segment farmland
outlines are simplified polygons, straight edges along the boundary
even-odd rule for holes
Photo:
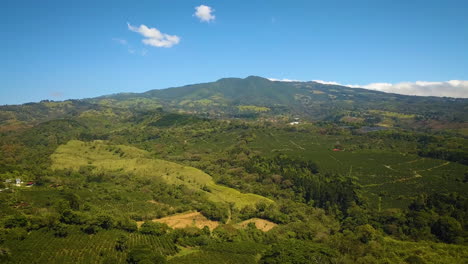
[[[463,125],[453,124],[458,130],[407,130],[404,125],[417,123],[428,116],[422,111],[399,112],[395,109],[340,110],[325,120],[313,121],[282,111],[281,106],[246,102],[241,105],[232,105],[222,96],[182,101],[176,96],[158,101],[122,95],[115,97],[92,99],[96,104],[78,101],[48,102],[25,106],[22,112],[8,108],[0,139],[0,259],[4,263],[146,263],[271,263],[275,261],[305,263],[312,259],[320,259],[327,263],[462,263],[466,258],[467,166],[468,140],[457,132]],[[336,100],[343,96],[340,91],[315,88],[311,95]],[[296,96],[310,107],[319,107],[311,98]],[[176,107],[180,104],[182,111],[166,112],[160,106]],[[209,118],[214,108],[222,108],[224,112],[215,118]],[[209,111],[193,115],[182,112],[200,110]],[[312,112],[321,113],[320,107]]]
[[[263,128],[252,128],[248,130],[238,129],[224,131],[204,132],[201,137],[187,139],[185,143],[180,142],[180,138],[188,138],[184,133],[168,136],[152,141],[156,144],[163,141],[170,146],[171,155],[167,155],[162,150],[154,149],[168,159],[181,160],[190,154],[204,156],[206,160],[226,155],[223,150],[235,148],[240,141],[248,138],[244,147],[252,153],[271,158],[281,154],[303,160],[309,160],[315,162],[322,173],[328,173],[344,175],[351,177],[358,183],[363,194],[372,208],[404,208],[421,192],[435,192],[442,189],[447,192],[462,192],[466,189],[465,185],[459,183],[463,181],[464,173],[468,170],[468,166],[455,162],[418,156],[415,152],[417,145],[415,141],[397,140],[392,140],[370,137],[366,134],[358,135],[351,135],[346,129],[335,135],[322,135],[318,129],[306,129],[302,131],[293,131],[271,128],[267,130]],[[203,161],[199,162],[183,160],[187,164],[204,169]],[[341,151],[332,151],[338,145]],[[243,133],[249,136],[238,137]],[[213,171],[212,175],[217,176]]]
[[[72,230],[66,238],[57,238],[48,232],[40,231],[35,231],[30,233],[27,238],[19,242],[15,241],[6,244],[12,251],[12,255],[16,256],[10,263],[69,263],[73,262],[80,263],[108,263],[112,262],[117,263],[125,263],[126,254],[115,250],[115,245],[119,235],[125,234],[126,232],[115,230],[103,231],[91,236],[84,234],[78,230]],[[153,250],[165,255],[177,254],[178,250],[169,237],[159,237],[135,233],[128,236],[128,246],[131,247],[142,244],[147,245]]]

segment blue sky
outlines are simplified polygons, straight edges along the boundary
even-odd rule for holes
[[[194,1],[190,0],[110,1],[88,1],[8,0],[2,2],[0,31],[2,38],[0,45],[0,104],[14,104],[46,99],[61,100],[71,98],[84,98],[119,92],[138,92],[187,84],[213,81],[223,77],[243,77],[255,75],[280,79],[311,80],[322,80],[348,84],[364,85],[375,83],[445,82],[451,80],[468,80],[468,1],[371,0],[365,1],[293,1]],[[170,36],[177,37],[178,41],[169,41],[170,47],[159,47],[142,43],[145,38],[154,44],[166,39],[151,28]],[[196,6],[204,5],[213,8],[204,21],[194,15]],[[143,35],[140,25],[146,25],[152,37]]]

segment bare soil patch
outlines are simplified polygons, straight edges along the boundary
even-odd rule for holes
[[[238,226],[244,228],[250,223],[254,223],[257,229],[266,232],[270,230],[274,227],[278,225],[268,220],[267,220],[256,218],[252,218],[239,223],[238,222]]]
[[[157,219],[153,219],[152,221],[157,222],[164,223],[173,228],[178,228],[193,227],[202,228],[207,225],[209,229],[212,230],[218,226],[220,222],[212,221],[208,219],[199,212],[187,212]],[[137,222],[138,226],[142,226],[143,222]]]

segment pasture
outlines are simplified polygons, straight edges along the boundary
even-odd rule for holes
[[[59,146],[55,152],[51,157],[52,161],[52,168],[57,170],[62,169],[67,169],[78,170],[83,167],[91,167],[97,174],[101,171],[112,172],[121,172],[131,174],[135,177],[149,179],[149,180],[157,178],[174,185],[183,185],[195,191],[203,193],[209,199],[214,202],[234,203],[236,207],[242,208],[248,205],[254,205],[261,201],[271,203],[272,201],[259,195],[242,193],[234,189],[216,184],[213,180],[211,176],[198,169],[159,159],[151,158],[150,154],[143,150],[133,147],[121,145],[109,145],[102,141],[86,142],[71,140],[67,144]]]

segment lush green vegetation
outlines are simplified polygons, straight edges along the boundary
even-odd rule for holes
[[[461,115],[467,100],[409,97],[383,94],[370,91],[307,83],[280,83],[252,77],[245,79],[223,79],[217,82],[139,94],[124,94],[79,101],[51,102],[0,107],[0,262],[5,263],[365,263],[465,263],[467,258],[468,228],[468,139],[462,132],[466,116]],[[177,216],[195,215],[181,225]],[[269,229],[258,227],[262,222],[271,224]],[[213,224],[206,227],[199,226],[200,220]],[[378,100],[370,104],[369,97]],[[251,93],[238,92],[243,89]]]

